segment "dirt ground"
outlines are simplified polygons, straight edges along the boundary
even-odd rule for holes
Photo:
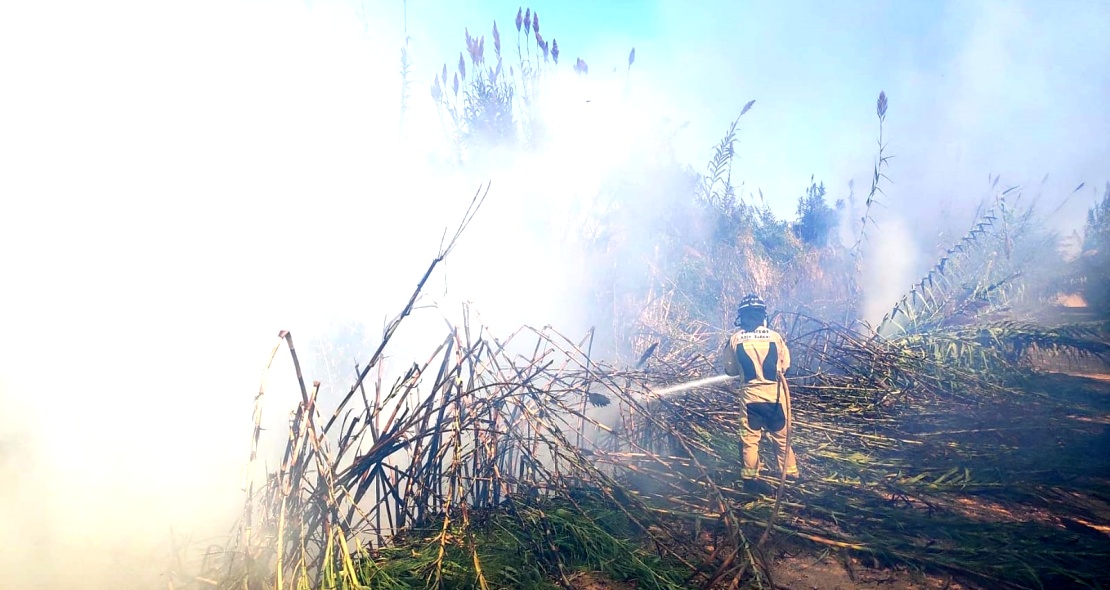
[[[816,553],[810,548],[799,548],[800,552],[794,555],[786,555],[774,560],[772,576],[776,588],[780,590],[839,590],[862,589],[905,590],[963,590],[977,587],[963,585],[949,577],[925,574],[904,569],[876,568],[860,563],[859,559],[837,553],[820,552]],[[582,572],[569,576],[575,590],[636,590],[637,586],[634,582],[615,582],[592,572]]]
[[[781,544],[773,561],[772,577],[776,588],[794,590],[839,590],[877,588],[896,590],[921,589],[954,589],[983,588],[965,580],[961,581],[945,573],[916,571],[905,568],[882,567],[877,563],[864,563],[859,557],[835,550],[826,551],[787,541],[785,546]],[[1082,529],[1083,534],[1104,535],[1110,540],[1110,503],[1105,499],[1061,489],[1046,490],[1043,502],[1033,505],[998,504],[986,497],[962,497],[954,500],[949,508],[964,514],[970,519],[985,522],[1033,522],[1074,531]],[[1072,393],[1077,389],[1102,400],[1100,407],[1105,408],[1110,396],[1110,373],[1070,371],[1046,374],[1044,378],[1050,385]],[[1110,424],[1110,413],[1101,413],[1094,415],[1068,415],[1069,419],[1101,425]],[[1096,454],[1105,454],[1109,449],[1096,447],[1088,450]],[[1061,438],[1056,444],[1067,445],[1071,442]],[[1087,474],[1093,478],[1101,476],[1097,471]],[[1089,519],[1080,518],[1077,514],[1087,515]],[[1059,511],[1052,509],[1053,505],[1060,507]]]
[[[1059,420],[1060,429],[1049,428],[1035,431],[1042,438],[1012,439],[1015,448],[1030,444],[1041,450],[1054,448],[1064,462],[1053,469],[1056,473],[1039,486],[1037,496],[1023,500],[1019,497],[973,494],[930,497],[929,507],[908,507],[915,509],[941,510],[960,515],[971,522],[1038,525],[1045,534],[1044,543],[1058,542],[1061,537],[1051,531],[1066,531],[1110,539],[1110,481],[1107,477],[1107,427],[1110,423],[1110,373],[1069,371],[1070,374],[1046,373],[1035,387],[1054,394],[1074,397],[1082,406],[1045,419]],[[773,586],[779,590],[839,590],[862,589],[907,590],[983,590],[987,587],[942,571],[926,571],[904,566],[888,567],[863,554],[817,545],[790,536],[774,536],[765,554],[770,563]],[[575,573],[570,580],[577,590],[635,590],[637,584],[616,582],[591,573]],[[1084,439],[1066,435],[1063,427],[1081,425],[1103,435]],[[1051,453],[1031,458],[1030,468],[1052,467],[1039,464]],[[1086,486],[1066,485],[1085,480]],[[1034,473],[1028,477],[1042,477]]]
[[[860,559],[841,552],[829,551],[815,551],[813,547],[797,544],[780,545],[776,548],[779,556],[772,559],[772,580],[777,590],[839,590],[862,589],[907,590],[979,590],[977,586],[964,585],[948,576],[901,569],[878,567],[863,563]],[[575,590],[637,590],[637,583],[614,581],[594,572],[577,572],[568,577]]]
[[[963,585],[950,577],[901,569],[874,567],[862,563],[860,559],[840,552],[815,552],[811,548],[799,548],[797,553],[784,555],[774,560],[772,575],[776,588],[794,590],[847,590],[851,589],[922,590],[959,590],[976,587]]]
[[[569,576],[569,580],[573,586],[574,590],[635,590],[636,586],[634,583],[620,582],[613,581],[592,572],[579,572]]]

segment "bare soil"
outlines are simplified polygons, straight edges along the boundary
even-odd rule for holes
[[[592,572],[581,572],[570,575],[568,578],[572,585],[574,590],[635,590],[636,586],[634,583],[612,581],[603,575]]]
[[[773,580],[777,588],[793,590],[833,590],[866,589],[906,590],[915,589],[944,590],[960,590],[974,587],[964,585],[949,576],[925,573],[904,568],[897,569],[869,566],[856,557],[841,552],[822,552],[815,554],[811,548],[806,548],[793,555],[785,555],[774,561]]]
[[[1058,471],[1065,485],[1046,485],[1037,497],[1024,500],[991,498],[988,494],[955,496],[945,499],[930,497],[931,509],[944,509],[964,516],[970,521],[989,523],[1034,523],[1052,529],[1103,538],[1110,544],[1110,476],[1107,472],[1105,458],[1110,450],[1105,434],[1110,433],[1110,372],[1078,374],[1053,373],[1044,375],[1037,387],[1077,399],[1086,399],[1086,411],[1053,417],[1061,426],[1061,430],[1044,429],[1036,440],[1031,440],[1027,434],[1013,441],[1016,447],[1039,447],[1038,459],[1046,448],[1059,450],[1061,456],[1087,457],[1089,465],[1038,465],[1048,471]],[[843,590],[859,588],[910,589],[935,589],[986,588],[971,581],[942,572],[885,567],[867,556],[778,539],[772,574],[775,588],[795,590]],[[1103,436],[1084,439],[1068,436],[1064,426],[1069,420],[1102,429]],[[1085,493],[1065,484],[1078,478],[1090,482]]]
[[[1036,495],[976,493],[928,496],[927,502],[906,497],[906,510],[937,511],[958,515],[970,522],[1037,525],[1048,545],[1066,538],[1052,530],[1104,539],[1110,547],[1110,425],[1110,372],[1085,372],[1081,374],[1047,373],[1030,387],[1075,399],[1078,406],[1044,418],[1046,423],[1029,428],[1009,426],[983,430],[983,435],[1002,439],[1016,451],[1013,456],[997,457],[999,469],[1015,469],[1014,481],[1035,482]],[[787,535],[775,534],[764,551],[775,590],[834,590],[867,589],[902,590],[985,590],[990,587],[951,572],[885,565],[869,554],[828,547]],[[577,590],[636,590],[636,583],[612,581],[601,575],[587,572],[572,574],[569,580]],[[825,530],[837,530],[837,522],[820,523]],[[1058,457],[1060,465],[1044,464]],[[703,542],[713,543],[708,535]],[[970,422],[967,426],[984,427]]]

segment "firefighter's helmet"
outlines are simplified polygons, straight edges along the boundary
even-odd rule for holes
[[[757,295],[753,294],[749,294],[740,301],[738,306],[736,318],[734,324],[739,326],[741,316],[746,315],[762,315],[766,313],[767,306],[763,299]]]
[[[741,301],[738,307],[738,313],[747,310],[756,310],[765,312],[767,307],[763,299],[757,295],[753,294],[747,294]]]

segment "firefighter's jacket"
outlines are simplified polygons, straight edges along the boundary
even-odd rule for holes
[[[772,402],[781,401],[778,386],[778,377],[790,367],[790,354],[782,336],[774,330],[761,326],[752,331],[741,330],[733,334],[722,352],[722,363],[725,373],[731,376],[740,376],[743,403]]]

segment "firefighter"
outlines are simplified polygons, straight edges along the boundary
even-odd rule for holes
[[[766,485],[756,482],[761,468],[758,448],[764,431],[774,444],[778,465],[776,476],[781,476],[784,466],[787,478],[797,479],[798,472],[792,448],[788,444],[787,432],[791,425],[790,398],[783,375],[790,365],[790,354],[785,342],[780,334],[766,326],[766,303],[758,295],[750,294],[741,299],[734,324],[740,329],[732,335],[723,351],[724,370],[728,375],[741,377],[741,396],[744,409],[740,414],[740,449],[743,463],[741,473],[745,489],[751,491],[766,491]]]

